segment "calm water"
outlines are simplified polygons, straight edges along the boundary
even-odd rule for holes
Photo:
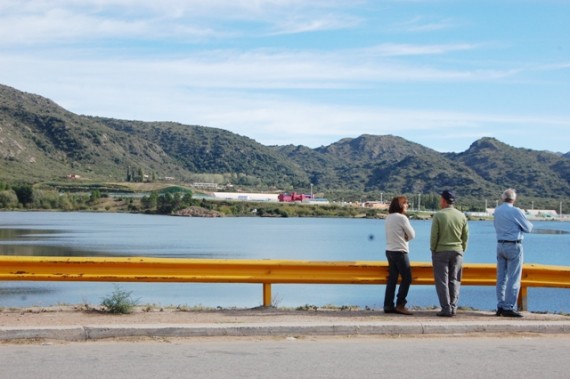
[[[347,219],[287,218],[195,218],[118,214],[28,212],[0,212],[0,255],[66,256],[139,256],[203,258],[319,260],[328,261],[384,260],[384,225],[382,220]],[[143,304],[221,307],[255,307],[262,303],[262,287],[256,284],[193,284],[120,283],[120,287],[129,291]],[[46,306],[58,304],[97,304],[116,289],[113,283],[18,282],[0,282],[0,306],[19,307],[37,305]],[[382,308],[384,286],[360,285],[273,285],[274,302],[280,306],[294,307],[304,305],[354,305],[373,308]],[[570,265],[570,222],[534,222],[536,232],[525,238],[525,262],[554,265]],[[470,222],[470,243],[465,258],[465,263],[495,263],[495,237],[492,222]],[[529,293],[529,309],[539,311],[570,312],[570,289],[538,289],[530,288]],[[494,287],[464,286],[461,293],[460,305],[492,310],[495,306]],[[412,221],[418,237],[410,243],[412,262],[430,262],[429,241],[430,221]],[[427,306],[438,305],[435,290],[432,286],[412,286],[408,299],[411,306]]]

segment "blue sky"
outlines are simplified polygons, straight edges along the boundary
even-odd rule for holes
[[[513,1],[413,0],[388,1],[250,0],[158,1],[154,0],[16,1],[0,0],[0,83],[50,98],[73,113],[145,121],[170,121],[225,129],[252,138],[265,145],[301,145],[316,147],[365,134],[398,136],[442,152],[462,152],[482,136],[494,137],[512,146],[566,153],[570,151],[570,0]]]

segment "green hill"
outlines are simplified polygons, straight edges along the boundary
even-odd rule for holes
[[[172,177],[178,184],[212,180],[221,183],[229,183],[253,190],[307,191],[311,184],[328,197],[377,198],[380,193],[435,194],[443,188],[451,188],[465,198],[496,198],[504,187],[516,187],[522,195],[533,198],[564,199],[570,197],[570,152],[566,154],[515,148],[492,138],[483,138],[473,143],[467,151],[460,153],[442,153],[393,135],[376,136],[370,135],[343,139],[330,145],[314,149],[303,146],[264,146],[250,138],[221,129],[168,122],[140,122],[78,115],[64,109],[48,99],[0,85],[0,180],[11,182],[19,181],[34,182],[59,180],[73,174],[94,182],[123,182],[131,171],[143,173],[156,180]]]

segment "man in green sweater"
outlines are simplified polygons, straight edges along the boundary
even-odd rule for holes
[[[467,248],[468,234],[468,226],[466,216],[456,209],[454,204],[456,200],[455,194],[448,190],[441,192],[440,204],[441,210],[434,215],[431,228],[430,245],[436,291],[440,302],[441,311],[436,314],[441,317],[451,317],[455,315],[459,296],[463,262],[463,255]]]

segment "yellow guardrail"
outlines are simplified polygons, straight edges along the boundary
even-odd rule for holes
[[[107,282],[191,282],[214,283],[263,283],[263,306],[271,306],[271,284],[385,284],[388,276],[387,262],[371,261],[337,261],[253,260],[159,258],[141,257],[119,258],[107,257],[52,257],[0,256],[0,281],[84,281]],[[527,309],[527,287],[547,287],[570,288],[570,267],[526,264],[523,267],[522,288],[519,303],[520,309]],[[494,264],[464,264],[462,285],[495,286],[496,268]],[[412,262],[413,285],[434,285],[432,263],[419,262]]]

